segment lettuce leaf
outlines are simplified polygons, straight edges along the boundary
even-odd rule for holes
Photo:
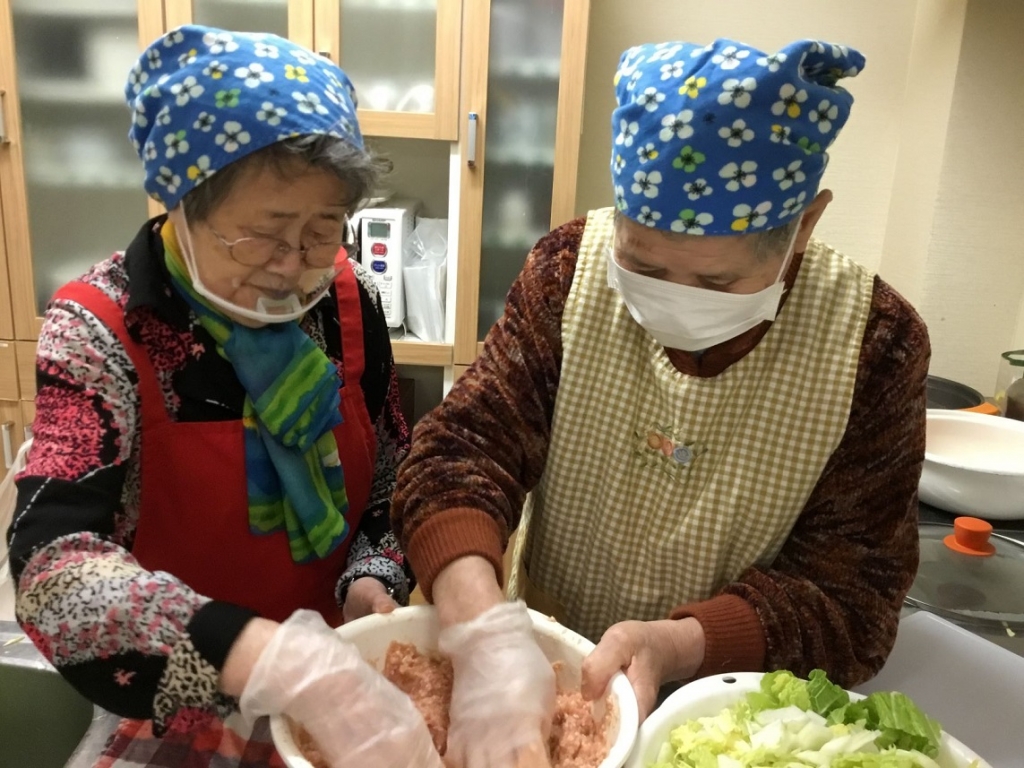
[[[875,741],[881,749],[891,746],[906,750],[916,750],[932,758],[938,755],[941,732],[940,724],[926,715],[904,694],[896,692],[875,692],[862,702],[868,712],[867,727],[881,731],[881,736]]]
[[[783,670],[768,673],[762,678],[760,691],[748,694],[747,699],[753,713],[769,709],[777,709],[789,706],[795,706],[805,711],[812,711],[826,718],[834,711],[849,704],[850,700],[846,691],[830,682],[823,670],[815,669],[810,674],[808,680],[800,679],[790,672]],[[834,722],[846,722],[841,719]]]

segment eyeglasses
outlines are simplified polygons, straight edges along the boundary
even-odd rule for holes
[[[297,247],[281,239],[269,237],[245,237],[230,241],[214,230],[210,230],[226,248],[231,258],[242,265],[256,267],[263,266],[272,261],[282,259],[297,251],[306,265],[312,268],[326,268],[334,265],[339,251],[344,249],[348,258],[355,257],[356,248],[352,226],[346,221],[345,230],[345,239],[339,242],[322,242],[303,247]]]

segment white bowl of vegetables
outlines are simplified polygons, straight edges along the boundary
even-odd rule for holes
[[[858,768],[991,768],[987,762],[941,729],[940,725],[920,711],[907,696],[897,693],[876,693],[869,696],[848,692],[830,683],[819,669],[806,682],[788,672],[728,674],[701,679],[683,687],[670,696],[642,725],[626,768]]]

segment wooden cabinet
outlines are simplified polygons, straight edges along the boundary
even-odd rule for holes
[[[445,340],[431,344],[405,337],[393,340],[396,360],[401,366],[444,368],[445,389],[477,353],[478,343],[501,310],[503,298],[537,236],[572,216],[581,118],[589,0],[0,0],[0,102],[4,140],[0,149],[0,340],[17,344],[0,349],[0,384],[13,381],[19,390],[10,401],[0,388],[0,402],[30,401],[34,393],[33,352],[46,302],[57,288],[128,243],[143,220],[158,210],[143,192],[138,159],[125,137],[129,120],[123,97],[123,78],[141,49],[166,30],[187,22],[285,35],[339,62],[352,77],[359,95],[361,126],[370,143],[383,147],[396,163],[393,193],[430,197],[430,216],[449,219],[447,316]]]

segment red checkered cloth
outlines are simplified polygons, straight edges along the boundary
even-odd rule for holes
[[[287,768],[272,742],[268,718],[260,718],[251,729],[237,712],[225,721],[213,716],[207,716],[189,720],[179,717],[162,738],[153,737],[151,721],[123,719],[93,768],[139,768],[143,766],[151,768]]]

